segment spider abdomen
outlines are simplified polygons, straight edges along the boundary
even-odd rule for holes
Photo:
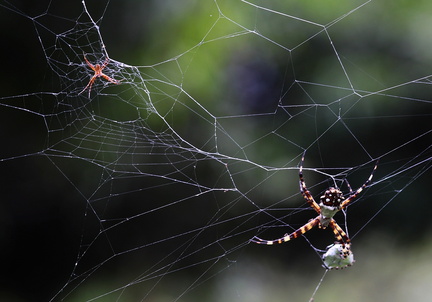
[[[353,265],[355,261],[353,254],[351,251],[350,244],[338,243],[334,244],[329,246],[328,245],[327,250],[323,256],[323,260],[324,264],[327,269],[342,269],[349,266]]]

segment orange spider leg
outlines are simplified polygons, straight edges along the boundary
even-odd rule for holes
[[[101,76],[108,81],[114,84],[119,84],[120,82],[119,80],[113,79],[106,75],[102,73],[100,76]]]
[[[88,60],[84,54],[84,58],[87,65],[94,71],[96,71],[96,69],[95,65],[94,65],[88,61]],[[96,64],[97,66],[100,64]]]

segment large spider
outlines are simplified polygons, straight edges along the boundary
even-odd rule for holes
[[[335,187],[328,188],[320,198],[319,205],[314,199],[307,187],[303,175],[303,164],[305,155],[303,154],[299,170],[300,190],[304,198],[308,203],[318,214],[318,216],[290,234],[286,234],[282,237],[274,240],[265,240],[255,236],[250,240],[255,243],[270,245],[283,243],[299,237],[316,226],[324,229],[329,226],[332,230],[336,239],[336,243],[327,247],[327,251],[323,256],[324,263],[327,268],[342,268],[353,264],[354,260],[350,248],[350,240],[348,236],[337,223],[333,218],[337,212],[344,209],[368,186],[372,179],[374,173],[377,168],[378,162],[376,164],[371,174],[365,183],[354,192],[349,185],[350,193],[349,198],[344,198],[343,194],[339,188]]]
[[[89,92],[88,93],[90,99],[90,94],[92,86],[95,81],[97,77],[102,77],[106,80],[114,84],[118,84],[121,82],[108,76],[103,73],[103,69],[107,66],[109,62],[109,58],[107,57],[103,63],[102,65],[98,64],[92,65],[87,59],[85,55],[84,54],[84,59],[86,63],[94,72],[94,74],[89,81],[87,85],[79,94],[83,93],[87,88],[89,88]]]

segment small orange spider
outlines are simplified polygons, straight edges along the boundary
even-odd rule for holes
[[[84,56],[85,61],[90,68],[94,71],[94,74],[87,85],[79,94],[83,93],[88,87],[89,89],[89,99],[92,86],[95,81],[98,77],[102,77],[106,80],[114,84],[118,84],[121,82],[106,75],[102,72],[104,68],[108,65],[109,61],[109,60],[108,56],[102,65],[98,64],[92,65],[87,59],[85,55]]]

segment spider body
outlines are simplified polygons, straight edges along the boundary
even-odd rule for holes
[[[270,245],[283,243],[299,237],[316,226],[324,229],[330,226],[336,239],[336,243],[327,247],[327,251],[323,256],[323,260],[326,267],[330,269],[336,269],[345,267],[354,264],[354,259],[350,247],[351,247],[350,240],[348,236],[337,223],[333,218],[336,213],[346,208],[370,183],[378,164],[378,161],[366,182],[354,192],[348,184],[350,190],[350,194],[346,199],[339,188],[333,187],[328,188],[320,198],[319,205],[315,200],[307,188],[303,175],[303,164],[305,155],[303,154],[299,170],[300,190],[304,198],[311,207],[317,212],[318,216],[290,234],[286,234],[282,237],[274,240],[265,240],[255,236],[251,241],[258,244],[263,244]]]
[[[87,85],[79,94],[83,93],[88,88],[89,90],[88,95],[90,99],[90,94],[92,86],[95,81],[98,77],[101,77],[110,82],[114,84],[118,84],[121,82],[108,76],[103,73],[103,69],[107,66],[109,62],[109,58],[107,57],[103,63],[104,64],[96,64],[94,65],[88,61],[85,55],[84,54],[84,59],[87,65],[94,71],[94,75],[92,77],[89,81]]]
[[[341,210],[341,203],[345,200],[341,191],[331,186],[320,198],[319,209],[320,207],[320,222],[319,227],[325,229],[328,225],[331,219],[337,212]]]

